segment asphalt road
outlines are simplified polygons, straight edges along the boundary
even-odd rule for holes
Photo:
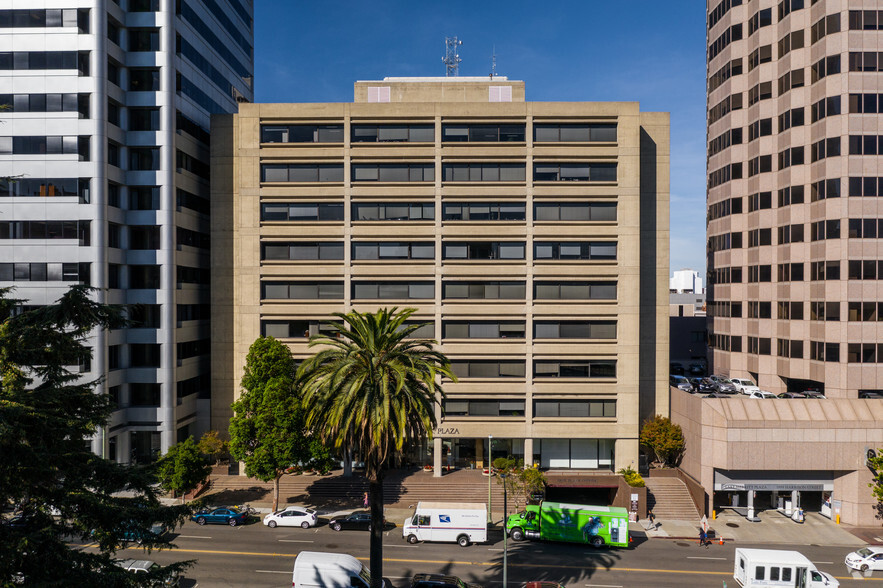
[[[557,543],[509,543],[508,562],[508,586],[519,588],[527,580],[545,580],[559,582],[571,588],[625,588],[649,586],[663,588],[738,586],[732,576],[735,545],[729,544],[700,548],[695,541],[654,539],[635,543],[628,549],[594,549],[585,546]],[[269,529],[258,521],[239,527],[188,523],[171,537],[179,549],[148,554],[136,546],[119,553],[119,557],[137,557],[165,563],[187,559],[198,560],[181,581],[183,587],[290,587],[294,557],[301,551],[329,551],[352,554],[367,564],[369,551],[368,534],[362,531],[332,531],[321,519],[319,527],[305,530],[298,527]],[[486,586],[498,587],[502,584],[503,546],[501,536],[493,537],[495,543],[462,548],[454,544],[407,544],[397,528],[384,533],[384,574],[395,588],[406,588],[413,574],[421,572],[446,573]],[[836,576],[844,587],[862,582],[883,583],[883,571],[872,578],[860,578],[846,569],[843,561],[849,549],[818,546],[742,545],[739,546],[798,550],[811,559],[820,569]]]

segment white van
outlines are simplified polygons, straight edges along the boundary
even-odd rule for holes
[[[413,516],[406,519],[403,524],[403,537],[411,544],[421,541],[446,542],[455,542],[464,547],[474,543],[483,543],[487,541],[487,506],[482,503],[459,503],[419,502]]]
[[[735,553],[734,577],[740,586],[747,588],[755,587],[808,588],[839,588],[839,581],[827,573],[819,571],[813,563],[802,554],[796,551],[736,548]]]
[[[293,588],[369,588],[371,583],[370,572],[355,557],[345,554],[305,551],[299,553],[294,564],[292,584]],[[385,580],[382,586],[387,587]]]

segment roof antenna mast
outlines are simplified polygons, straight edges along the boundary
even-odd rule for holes
[[[492,67],[490,76],[492,80],[496,75],[496,60],[495,45],[493,45],[492,54]]]
[[[457,51],[458,46],[462,45],[462,41],[459,41],[457,37],[445,37],[446,53],[443,59],[446,69],[446,77],[455,77],[459,75],[459,64],[461,60]]]

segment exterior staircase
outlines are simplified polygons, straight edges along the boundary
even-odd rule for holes
[[[675,477],[646,477],[645,481],[648,491],[648,505],[658,520],[679,520],[693,522],[698,522],[701,517],[693,501],[685,484],[679,479]]]

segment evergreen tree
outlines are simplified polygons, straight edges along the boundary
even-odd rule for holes
[[[20,312],[21,301],[10,298],[10,289],[0,289],[0,480],[0,505],[15,504],[21,516],[15,526],[10,518],[0,518],[0,583],[6,584],[13,578],[23,579],[27,585],[52,586],[112,586],[147,585],[174,570],[180,571],[191,562],[183,562],[162,568],[155,574],[130,574],[114,564],[115,551],[126,544],[125,535],[136,533],[148,550],[173,547],[167,541],[149,532],[155,521],[172,528],[183,522],[190,510],[185,507],[166,507],[159,504],[152,466],[129,467],[92,454],[88,440],[106,424],[112,409],[108,397],[95,394],[96,381],[84,381],[77,367],[91,361],[92,351],[84,342],[96,330],[123,327],[122,309],[94,302],[91,288],[80,285],[70,288],[56,303]],[[97,552],[78,549],[66,542],[72,538],[96,542]]]

